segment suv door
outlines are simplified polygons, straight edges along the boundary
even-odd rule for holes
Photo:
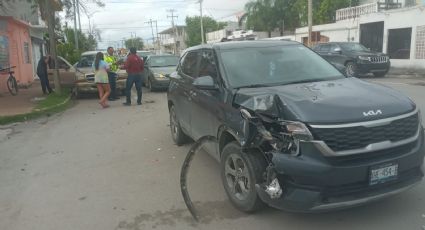
[[[328,61],[330,61],[332,63],[337,63],[343,65],[345,64],[345,58],[342,53],[341,47],[337,44],[331,44],[330,49],[328,53]]]
[[[208,76],[212,77],[218,89],[208,90],[200,89],[194,86],[190,92],[192,102],[191,117],[191,132],[194,139],[196,140],[204,136],[217,136],[218,127],[220,126],[219,117],[224,117],[224,115],[219,112],[223,110],[219,106],[223,105],[222,90],[220,88],[221,82],[218,69],[217,62],[214,51],[211,49],[202,49],[199,54],[199,70],[198,77]],[[204,148],[214,157],[218,158],[217,152],[217,145],[213,143],[207,143]]]
[[[76,73],[74,67],[70,64],[64,59],[61,57],[59,55],[57,60],[58,64],[59,76],[61,85],[68,86],[74,86],[76,79]],[[48,73],[48,77],[49,81],[53,84],[54,80],[53,79],[54,67],[54,63],[52,59],[51,58],[49,65]]]
[[[199,60],[198,59],[198,51],[190,51],[182,57],[177,70],[177,76],[173,77],[173,81],[169,89],[169,93],[173,94],[172,96],[174,99],[175,110],[180,126],[186,134],[192,137],[191,130],[191,113],[189,112],[192,108],[192,98],[190,94],[193,86],[193,79],[197,77]]]

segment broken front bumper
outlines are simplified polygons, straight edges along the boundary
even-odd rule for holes
[[[404,191],[419,183],[424,175],[423,168],[424,152],[423,131],[417,140],[402,147],[395,151],[391,149],[384,151],[336,157],[325,156],[311,143],[302,143],[301,148],[301,155],[297,157],[280,153],[273,153],[273,162],[279,183],[283,190],[281,198],[272,199],[263,186],[257,185],[257,192],[261,199],[269,205],[276,208],[296,212],[320,212],[346,208],[360,205],[388,197]],[[375,166],[388,163],[398,163],[398,179],[375,185],[369,185],[370,169]]]

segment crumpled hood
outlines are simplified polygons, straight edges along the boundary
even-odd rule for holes
[[[357,122],[380,119],[398,115],[413,111],[416,106],[410,99],[399,92],[386,86],[371,83],[354,78],[346,78],[337,80],[297,84],[259,88],[250,88],[240,89],[235,96],[233,104],[238,105],[259,113],[288,120],[298,120],[306,123],[323,124],[331,124],[351,122]],[[375,112],[380,110],[382,114],[372,115],[366,115],[371,111]]]
[[[151,67],[151,70],[155,73],[163,74],[165,75],[169,74],[168,75],[176,71],[176,66],[172,66],[168,67]]]

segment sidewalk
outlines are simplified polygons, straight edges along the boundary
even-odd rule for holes
[[[28,113],[32,111],[36,105],[38,99],[44,98],[39,81],[34,81],[30,87],[28,88],[19,89],[17,96],[12,96],[8,91],[4,91],[0,92],[0,116],[8,116],[21,114]]]

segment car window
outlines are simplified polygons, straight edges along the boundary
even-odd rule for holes
[[[199,76],[210,76],[214,78],[217,78],[217,68],[215,60],[213,51],[211,50],[204,50],[201,52],[200,59]]]
[[[338,48],[340,47],[336,44],[331,44],[330,51],[334,51]]]
[[[320,50],[318,51],[323,52],[329,52],[331,47],[331,45],[329,44],[325,44],[320,46]]]
[[[148,61],[151,67],[163,67],[176,66],[178,65],[179,57],[177,56],[153,56],[149,58]]]
[[[258,48],[255,47],[249,48],[225,50],[220,53],[229,83],[235,88],[258,84],[267,85],[278,85],[289,84],[299,82],[307,82],[343,78],[344,76],[334,67],[313,51],[303,46],[296,45],[288,46],[274,46]]]
[[[83,68],[92,67],[92,65],[95,59],[95,55],[84,55],[86,56],[82,56],[79,62],[78,67]]]
[[[190,52],[183,58],[181,69],[183,73],[194,78],[198,77],[197,76],[196,69],[197,69],[198,57],[198,52]]]

